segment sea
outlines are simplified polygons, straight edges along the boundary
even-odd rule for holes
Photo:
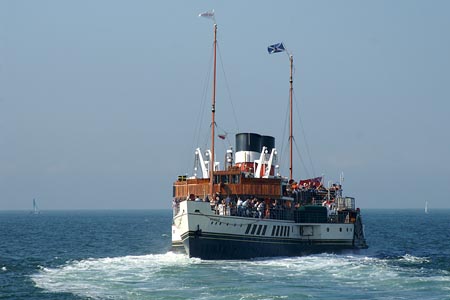
[[[427,214],[422,210],[381,210],[367,209],[362,211],[369,249],[336,254],[326,253],[300,257],[259,258],[250,260],[206,261],[170,251],[172,211],[166,210],[104,211],[42,211],[37,215],[22,211],[0,211],[0,299],[62,299],[66,300],[99,299],[273,299],[450,299],[450,210],[432,210]]]

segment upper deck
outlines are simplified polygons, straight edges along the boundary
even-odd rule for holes
[[[283,196],[283,191],[282,178],[253,178],[250,174],[241,172],[239,169],[234,168],[229,170],[214,172],[214,180],[213,193],[219,193],[223,195],[252,195],[261,198],[270,198],[277,199]],[[203,197],[208,194],[209,194],[210,182],[208,178],[192,178],[192,179],[180,177],[173,185],[173,197],[181,200],[192,194]]]

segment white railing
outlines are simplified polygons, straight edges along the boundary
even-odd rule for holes
[[[338,198],[336,199],[337,209],[340,210],[349,209],[354,210],[355,208],[355,199],[352,197],[347,197],[343,198]]]

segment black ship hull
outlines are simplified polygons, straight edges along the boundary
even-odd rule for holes
[[[324,240],[318,241],[310,241],[276,238],[260,238],[244,236],[236,236],[232,237],[225,234],[211,234],[194,231],[183,236],[183,244],[186,252],[189,256],[209,260],[234,259],[248,259],[262,257],[276,257],[301,256],[319,253],[340,253],[350,250],[350,251],[360,249],[355,246],[353,241]]]

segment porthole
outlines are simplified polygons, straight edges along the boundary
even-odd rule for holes
[[[331,231],[329,230],[331,229],[327,228],[327,232]]]
[[[340,228],[340,232],[342,232],[342,228]]]

